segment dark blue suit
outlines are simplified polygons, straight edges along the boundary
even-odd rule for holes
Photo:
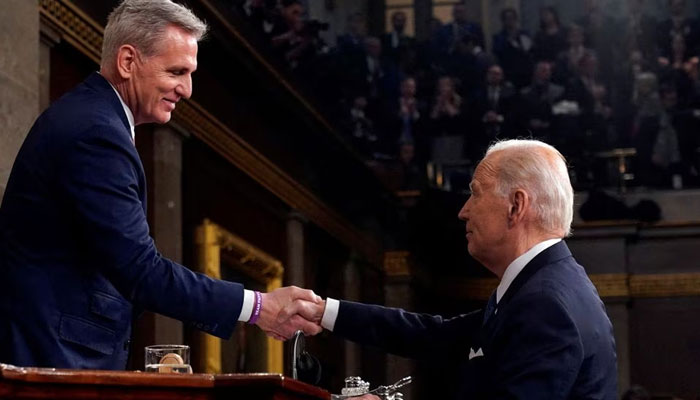
[[[101,75],[94,73],[83,83],[57,101],[38,118],[25,140],[15,161],[0,210],[0,362],[18,365],[71,368],[124,369],[127,361],[132,316],[143,308],[182,320],[219,337],[229,338],[242,308],[243,287],[236,283],[217,281],[193,272],[161,256],[155,247],[146,220],[146,183],[142,165],[131,138],[127,117],[115,91]]]
[[[363,344],[376,346],[403,356],[431,360],[437,365],[456,365],[458,373],[455,399],[617,399],[616,353],[612,327],[598,294],[582,267],[576,263],[564,242],[560,242],[540,253],[521,271],[498,304],[496,313],[479,311],[450,319],[410,313],[401,310],[341,301],[334,332]]]

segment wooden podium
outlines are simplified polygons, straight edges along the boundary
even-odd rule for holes
[[[34,368],[22,368],[0,363],[0,399],[60,399],[81,400],[86,399],[113,400],[175,400],[179,399],[196,400],[224,399],[228,400],[251,399],[297,400],[330,399],[330,393],[322,389],[276,374],[165,374],[138,372],[88,370],[69,370]]]

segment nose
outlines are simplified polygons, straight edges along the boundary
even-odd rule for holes
[[[468,219],[468,213],[471,196],[469,198],[465,203],[461,209],[458,214],[458,218],[463,221],[467,221]]]
[[[184,74],[180,82],[175,89],[176,94],[182,98],[189,99],[192,93],[192,80],[190,74]]]

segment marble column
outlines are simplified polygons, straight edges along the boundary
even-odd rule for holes
[[[149,184],[151,188],[149,194],[153,197],[151,202],[153,219],[151,229],[158,250],[166,257],[176,262],[182,263],[183,243],[182,199],[182,145],[183,135],[175,130],[168,126],[160,126],[155,129],[153,136],[153,175]],[[156,343],[182,343],[183,339],[182,322],[155,313],[154,334]]]
[[[182,222],[182,145],[183,135],[169,126],[156,126],[151,132],[148,127],[137,127],[136,143],[146,171],[149,188],[149,225],[157,248],[162,255],[176,262],[182,262],[183,231]],[[153,312],[144,312],[137,320],[134,328],[130,368],[137,369],[142,367],[144,346],[155,344],[183,344],[183,324],[179,321]]]
[[[305,270],[305,238],[304,227],[307,221],[303,215],[293,210],[288,216],[287,223],[287,264],[285,269],[286,277],[285,285],[294,285],[300,287],[306,287]]]
[[[38,114],[39,94],[39,13],[36,1],[16,0],[5,0],[2,4],[2,12],[0,12],[0,89],[0,148],[0,201],[4,192],[15,157],[27,133]]]

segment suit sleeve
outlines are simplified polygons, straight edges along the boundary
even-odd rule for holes
[[[373,346],[400,356],[421,359],[429,359],[435,357],[443,357],[459,348],[467,348],[479,330],[483,317],[483,313],[478,311],[448,319],[437,316],[407,312],[401,309],[341,301],[337,320],[333,332],[342,336],[349,340],[365,345]]]
[[[155,247],[149,232],[146,216],[139,197],[139,173],[142,167],[133,145],[114,127],[108,125],[91,128],[89,132],[79,135],[79,140],[69,144],[57,176],[62,199],[72,211],[85,243],[83,252],[94,268],[104,274],[126,299],[142,307],[192,324],[197,328],[223,338],[230,337],[242,307],[243,288],[240,284],[216,280],[194,272],[161,256]]]
[[[495,353],[491,353],[490,357],[495,367],[496,374],[493,387],[496,388],[496,399],[526,398],[531,399],[566,399],[575,382],[578,372],[583,361],[583,347],[577,327],[566,309],[557,298],[543,293],[529,296],[525,300],[510,304],[507,310],[508,314],[503,316],[505,323],[498,336],[494,338],[493,347]]]

